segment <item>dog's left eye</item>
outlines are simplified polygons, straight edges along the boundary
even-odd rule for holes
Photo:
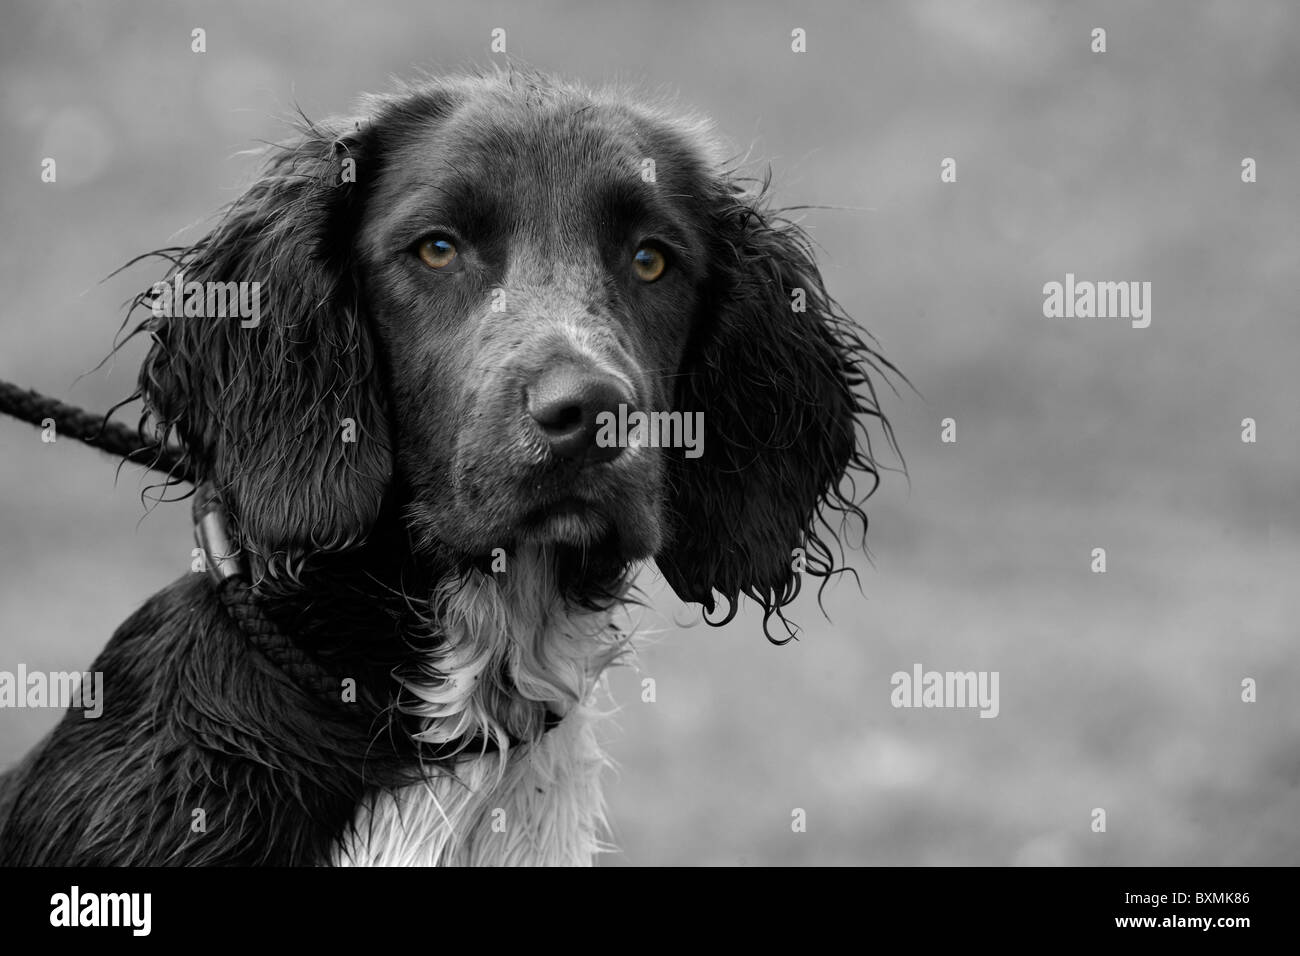
[[[647,283],[655,281],[663,275],[667,267],[667,260],[663,252],[658,248],[652,245],[643,245],[637,249],[633,257],[633,265],[634,271],[639,279]]]
[[[435,235],[421,240],[416,249],[416,254],[425,265],[433,269],[441,271],[452,271],[452,267],[458,265],[458,253],[455,245],[447,236]]]

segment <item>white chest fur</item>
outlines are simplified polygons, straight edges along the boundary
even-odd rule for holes
[[[605,822],[599,775],[606,762],[595,736],[590,714],[572,713],[538,743],[511,750],[503,773],[496,753],[459,762],[456,777],[441,774],[393,793],[377,793],[357,815],[355,832],[340,845],[334,862],[338,865],[445,866],[468,865],[590,865],[601,848]]]
[[[335,865],[590,865],[604,847],[605,816],[599,775],[607,763],[594,726],[602,715],[595,702],[603,689],[602,672],[629,650],[627,636],[612,626],[613,611],[576,610],[563,603],[554,587],[548,553],[538,548],[517,555],[514,573],[500,577],[474,574],[464,582],[448,582],[433,599],[431,618],[445,639],[406,685],[419,702],[412,710],[424,719],[421,737],[434,743],[481,734],[501,740],[507,732],[532,742],[497,753],[464,757],[450,770],[431,771],[427,779],[394,792],[373,792],[358,810],[353,828],[335,848]],[[561,723],[536,740],[545,710],[565,715]]]

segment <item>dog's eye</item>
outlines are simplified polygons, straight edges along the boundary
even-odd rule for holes
[[[457,258],[457,249],[453,242],[444,236],[435,236],[424,238],[417,247],[416,251],[418,256],[425,265],[436,270],[447,270]]]
[[[652,282],[660,278],[664,273],[667,267],[667,261],[663,252],[655,246],[649,245],[642,245],[635,253],[633,257],[633,267],[637,277],[644,282]]]

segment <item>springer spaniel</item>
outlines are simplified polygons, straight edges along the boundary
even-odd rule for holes
[[[0,862],[11,864],[589,864],[605,844],[594,698],[605,670],[628,653],[629,636],[616,617],[638,562],[652,561],[676,594],[727,624],[743,594],[762,606],[767,631],[799,591],[802,576],[835,574],[843,525],[879,481],[870,432],[892,439],[871,379],[893,368],[827,294],[803,233],[765,204],[766,186],[737,178],[700,122],[616,95],[515,71],[433,81],[362,100],[358,117],[303,125],[296,139],[272,150],[263,173],[194,245],[158,252],[171,264],[165,283],[136,298],[152,343],[138,381],[151,436],[184,454],[174,471],[199,485],[196,513],[206,564],[155,595],[120,627],[92,668],[104,678],[104,714],[93,721],[73,711],[0,785]],[[257,284],[253,316],[158,305],[191,285]]]

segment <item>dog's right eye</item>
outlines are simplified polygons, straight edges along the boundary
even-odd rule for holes
[[[657,245],[647,243],[639,247],[633,256],[633,269],[637,277],[642,281],[648,283],[653,282],[662,277],[667,267],[667,259],[663,252]]]
[[[441,235],[433,235],[425,238],[418,243],[415,251],[422,262],[431,269],[442,271],[452,271],[453,264],[458,265],[458,256],[456,246],[448,237]]]

